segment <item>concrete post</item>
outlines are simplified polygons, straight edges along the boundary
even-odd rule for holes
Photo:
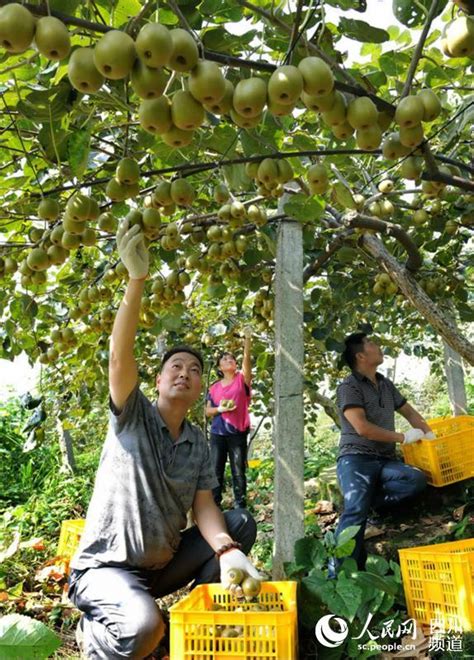
[[[461,356],[455,351],[443,340],[444,360],[445,373],[447,381],[449,398],[451,403],[452,411],[455,416],[467,414],[467,400],[465,387],[464,374]]]
[[[304,426],[303,403],[303,363],[304,359],[303,336],[303,254],[302,226],[293,221],[285,220],[279,225],[275,273],[275,369],[274,392],[275,397],[274,424],[275,477],[274,508],[273,580],[284,578],[283,563],[293,560],[294,542],[304,536]]]

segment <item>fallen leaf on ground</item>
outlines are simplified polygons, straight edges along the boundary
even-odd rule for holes
[[[368,527],[367,527],[364,534],[364,538],[367,539],[379,536],[384,534],[385,530],[374,526],[370,526]]]
[[[334,512],[334,506],[333,502],[325,500],[319,500],[315,505],[314,512],[318,514],[329,514]]]

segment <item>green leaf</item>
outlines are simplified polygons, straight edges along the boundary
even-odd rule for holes
[[[407,53],[401,52],[390,51],[381,55],[379,62],[380,67],[384,73],[390,76],[398,76],[404,71],[409,64],[411,59]]]
[[[91,137],[90,133],[87,129],[84,129],[73,132],[68,138],[67,143],[68,161],[73,173],[76,177],[81,178],[85,171],[87,166],[90,150],[90,143]]]
[[[284,205],[284,211],[289,217],[302,222],[310,222],[319,218],[322,214],[325,207],[325,203],[323,199],[319,197],[309,197],[303,193],[299,193],[292,196]]]
[[[374,27],[363,21],[355,19],[349,19],[342,17],[339,22],[339,30],[348,38],[363,42],[380,43],[387,41],[390,39],[388,32],[382,29]]]
[[[417,2],[413,2],[412,0],[393,0],[393,12],[399,22],[411,28],[420,26],[424,23],[427,14],[432,4],[432,0],[417,0]],[[435,16],[438,16],[443,10],[447,4],[447,0],[439,0]]]
[[[296,541],[294,550],[295,562],[308,570],[315,568],[321,568],[322,563],[327,559],[327,553],[321,541],[315,538],[309,537],[305,537]]]
[[[358,573],[356,580],[360,583],[368,585],[380,591],[394,595],[398,594],[399,588],[393,578],[385,577],[379,575],[375,573],[371,573],[367,571],[362,571]]]
[[[354,582],[353,578],[347,576],[344,572],[340,572],[337,577],[336,588],[337,595],[344,603],[345,612],[340,613],[350,621],[352,621],[356,615],[362,600],[363,592]],[[331,601],[327,603],[331,606]]]
[[[70,15],[75,15],[76,10],[80,3],[80,0],[49,0],[49,6],[52,11],[60,11],[65,14]]]
[[[59,648],[61,641],[57,635],[41,622],[19,614],[11,614],[0,617],[0,657],[4,660],[40,660],[47,658]]]
[[[339,548],[355,537],[360,528],[361,527],[357,525],[353,525],[355,526],[350,526],[346,528],[338,535],[337,540],[336,547]]]
[[[334,338],[328,337],[325,341],[326,348],[331,351],[340,352],[344,349],[344,345],[343,342],[338,341]]]
[[[352,194],[351,190],[346,187],[344,183],[339,181],[334,184],[332,190],[332,195],[341,206],[351,209],[355,210],[356,208]]]

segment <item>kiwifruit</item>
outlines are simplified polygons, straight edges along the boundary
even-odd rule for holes
[[[232,108],[232,104],[234,91],[234,86],[231,81],[225,79],[225,87],[224,94],[220,101],[209,104],[205,103],[203,105],[206,111],[215,114],[220,115],[229,113],[230,109]]]
[[[140,168],[138,163],[135,159],[128,157],[121,159],[117,165],[115,177],[119,183],[127,184],[129,185],[137,182],[140,176]]]
[[[155,68],[167,66],[172,47],[172,41],[170,33],[166,26],[156,23],[148,23],[143,26],[138,34],[135,42],[135,46],[138,57],[147,67]]]
[[[175,126],[172,126],[169,131],[166,132],[161,135],[163,141],[169,146],[175,148],[181,148],[188,145],[192,142],[194,131],[190,130],[184,130],[179,128]]]
[[[165,89],[169,78],[165,71],[161,68],[150,68],[139,59],[137,58],[133,67],[130,80],[134,92],[142,99],[150,99],[159,98],[163,93]]]
[[[189,78],[188,85],[189,91],[198,102],[210,105],[220,102],[224,95],[226,87],[225,80],[220,68],[214,61],[199,60],[191,72]]]
[[[300,69],[292,65],[284,65],[277,68],[272,74],[268,83],[268,98],[275,103],[285,105],[294,105],[300,96],[303,89],[303,77]]]
[[[38,207],[37,214],[38,212],[38,217],[49,222],[53,222],[57,219],[59,215],[60,209],[58,201],[50,197],[47,197],[42,199]]]
[[[66,26],[57,18],[53,16],[45,16],[37,20],[35,34],[35,42],[39,52],[49,60],[57,61],[66,58],[69,54],[71,47],[69,32]]]
[[[159,98],[148,100],[143,100],[140,105],[138,115],[140,126],[146,131],[153,134],[162,134],[170,130],[172,126],[171,111],[171,105],[169,99],[164,95]]]
[[[261,113],[266,103],[267,97],[267,85],[263,79],[255,77],[240,80],[235,87],[233,99],[233,108],[239,116],[249,118],[258,117]]]
[[[350,102],[347,111],[347,122],[355,129],[367,129],[377,123],[378,117],[378,111],[373,101],[368,97],[357,97]]]
[[[193,96],[189,91],[179,90],[172,96],[171,109],[171,116],[173,125],[183,130],[188,131],[199,128],[203,122],[206,115],[202,106]]]
[[[239,127],[248,129],[250,128],[254,128],[259,125],[262,120],[262,113],[251,117],[249,116],[242,116],[232,108],[230,111],[230,116],[233,122]]]
[[[19,4],[15,3],[10,3],[0,8],[0,46],[11,53],[21,53],[28,49],[33,39],[35,31],[35,20],[32,14],[26,8]]]
[[[125,78],[131,72],[136,56],[135,45],[132,37],[123,31],[117,30],[111,30],[103,35],[96,44],[94,50],[94,62],[96,67],[104,77],[115,80]]]
[[[26,260],[28,266],[31,270],[35,271],[39,271],[44,270],[48,268],[50,264],[49,258],[46,251],[41,248],[33,248],[29,253]]]
[[[92,48],[86,48],[80,47],[73,51],[69,59],[68,68],[68,76],[71,84],[74,88],[83,93],[88,94],[94,93],[98,91],[102,85],[105,79],[97,69],[94,62],[94,52]]]
[[[195,196],[195,192],[192,186],[187,180],[182,178],[179,178],[172,181],[170,191],[171,196],[173,200],[177,205],[186,207],[190,205],[194,200]]]
[[[199,53],[197,45],[191,34],[182,28],[176,28],[170,31],[171,43],[171,47],[170,56],[168,60],[167,66],[175,71],[184,72],[192,70],[197,64],[199,57]]]
[[[331,70],[327,64],[321,59],[317,57],[311,56],[302,59],[299,63],[298,66],[303,78],[303,88],[306,94],[319,97],[328,95],[332,90],[334,86],[334,78]]]

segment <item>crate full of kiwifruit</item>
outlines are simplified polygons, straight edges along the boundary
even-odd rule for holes
[[[297,623],[296,582],[288,581],[262,582],[260,592],[255,597],[238,599],[219,584],[206,584],[197,586],[184,598],[170,608],[170,657],[182,660],[297,660]]]

